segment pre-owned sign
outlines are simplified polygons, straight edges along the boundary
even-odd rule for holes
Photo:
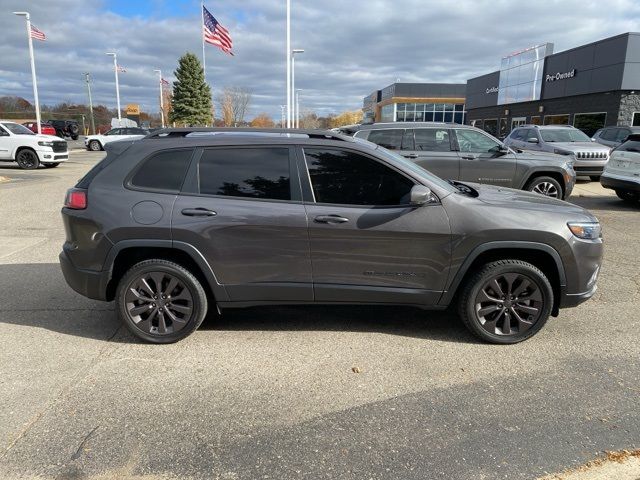
[[[551,75],[547,74],[545,78],[546,83],[547,82],[551,82],[561,80],[563,80],[575,77],[576,73],[576,69],[572,69],[572,70],[565,72],[558,72],[554,74]]]

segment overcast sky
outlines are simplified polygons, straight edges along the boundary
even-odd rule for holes
[[[556,52],[625,32],[640,30],[640,0],[538,0],[533,2],[488,0],[292,0],[292,47],[307,50],[296,61],[296,83],[303,91],[301,105],[323,115],[361,107],[364,96],[399,79],[403,82],[464,82],[469,78],[499,69],[501,56],[543,42],[554,42]],[[87,103],[83,72],[92,72],[94,103],[115,107],[115,89],[111,59],[104,52],[117,51],[119,62],[128,72],[120,75],[121,104],[140,103],[144,111],[157,111],[157,81],[153,69],[162,68],[164,77],[173,81],[178,57],[188,50],[201,56],[200,13],[198,0],[0,0],[0,95],[18,95],[33,100],[24,20],[10,13],[17,10],[29,10],[34,25],[47,34],[47,42],[34,41],[41,104],[53,104],[63,101]],[[234,58],[211,46],[206,46],[207,78],[215,91],[228,84],[247,88],[254,92],[249,117],[263,111],[278,119],[285,96],[285,0],[207,0],[206,5],[219,22],[230,30],[234,43]]]

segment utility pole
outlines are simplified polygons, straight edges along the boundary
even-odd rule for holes
[[[291,10],[291,0],[286,0],[286,73],[287,79],[286,89],[287,101],[286,105],[287,117],[287,128],[291,128],[292,115],[291,94],[291,24],[290,20]]]
[[[89,102],[89,106],[90,120],[92,135],[95,135],[96,131],[95,130],[95,126],[94,115],[93,111],[92,98],[90,84],[90,73],[86,72],[88,73],[84,73],[87,87],[88,98]]]

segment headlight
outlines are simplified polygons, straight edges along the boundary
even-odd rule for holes
[[[567,224],[573,235],[581,239],[590,240],[595,240],[601,238],[601,225],[597,222],[571,222]]]
[[[49,147],[53,147],[53,141],[38,141],[38,145],[43,146]]]
[[[555,147],[553,153],[561,155],[572,155],[572,152],[567,151],[559,149],[555,149]]]

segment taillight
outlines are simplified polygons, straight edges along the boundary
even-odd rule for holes
[[[78,189],[74,188],[68,190],[65,198],[65,202],[64,206],[67,208],[80,210],[81,209],[86,209],[87,205],[87,191],[83,189]]]

